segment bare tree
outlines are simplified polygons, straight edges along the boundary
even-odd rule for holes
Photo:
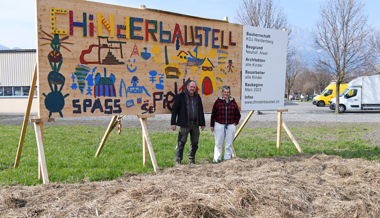
[[[370,69],[374,71],[374,74],[380,74],[380,27],[379,29],[373,32],[372,31],[371,40],[371,46],[374,50],[374,59],[373,57],[374,62],[372,66],[373,66],[373,69]]]
[[[288,21],[287,17],[283,10],[279,5],[279,0],[243,0],[236,12],[235,18],[240,24],[260,27],[272,29],[282,29],[284,28],[289,30]]]
[[[303,69],[305,67],[304,64],[303,60],[300,56],[295,53],[295,50],[292,50],[291,55],[288,55],[287,59],[286,74],[286,89],[288,100],[290,97],[290,93],[296,81],[296,79],[299,74]]]
[[[287,16],[284,12],[282,7],[279,4],[280,0],[242,0],[242,2],[237,9],[235,14],[235,18],[237,22],[243,25],[247,25],[266,28],[275,29],[288,30],[288,41],[290,38],[291,32],[291,28],[288,22]],[[291,50],[288,46],[288,56],[292,56]]]
[[[332,77],[330,73],[325,69],[317,66],[315,66],[315,72],[313,72],[312,77],[315,80],[316,84],[315,88],[316,88],[315,92],[320,93],[321,93],[328,84],[332,81]]]
[[[314,32],[316,36],[315,41],[316,48],[322,50],[319,56],[318,63],[330,72],[336,80],[336,92],[340,93],[339,86],[349,72],[365,66],[366,62],[370,55],[369,49],[367,49],[368,43],[368,37],[370,32],[370,28],[367,23],[367,17],[363,12],[364,4],[359,0],[327,0],[321,6],[319,11],[320,15],[320,19],[317,23],[316,28]],[[335,113],[339,113],[339,94],[336,96],[336,108]]]

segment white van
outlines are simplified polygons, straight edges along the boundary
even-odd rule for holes
[[[339,112],[342,113],[346,111],[365,110],[380,110],[380,75],[373,76],[367,76],[359,77],[355,79],[348,83],[347,89],[343,91],[339,98]],[[335,111],[336,101],[337,100],[333,99],[330,102],[330,109]]]

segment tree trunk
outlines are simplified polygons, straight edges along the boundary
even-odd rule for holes
[[[340,105],[339,101],[340,89],[339,90],[341,82],[337,81],[336,86],[336,98],[335,96],[336,100],[335,113],[337,114],[341,113],[339,111],[339,103]]]

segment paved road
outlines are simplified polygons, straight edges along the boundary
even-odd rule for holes
[[[336,114],[326,106],[324,107],[318,107],[309,102],[286,102],[284,108],[289,110],[283,113],[283,120],[288,123],[294,123],[290,126],[300,126],[296,123],[304,123],[303,126],[308,125],[308,126],[329,125],[326,123],[376,123],[380,124],[380,111],[370,111],[348,112],[341,114]],[[70,118],[56,118],[56,122],[49,124],[52,125],[78,125],[101,126],[107,126],[111,118],[105,116],[103,117],[92,117]],[[250,119],[251,126],[257,123],[272,123],[277,122],[277,112],[273,111],[261,111],[262,114],[258,115],[256,112]],[[18,125],[22,124],[24,118],[24,114],[0,114],[0,125]],[[169,128],[170,117],[169,113],[164,115],[158,115],[154,118],[150,118],[148,122],[151,123],[155,122],[158,128],[163,128],[162,124]],[[122,123],[124,127],[140,127],[140,123],[136,118],[136,116],[127,116],[122,119]],[[242,111],[242,118],[241,122],[246,118],[250,111]],[[206,114],[206,121],[210,121],[210,114]],[[30,117],[31,119],[35,114]]]

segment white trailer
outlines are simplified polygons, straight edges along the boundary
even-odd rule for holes
[[[346,111],[371,110],[380,110],[380,75],[375,75],[373,76],[365,76],[359,77],[355,79],[348,83],[347,88],[339,97],[339,112],[342,113]],[[330,109],[335,110],[336,103],[334,98],[330,103]]]

